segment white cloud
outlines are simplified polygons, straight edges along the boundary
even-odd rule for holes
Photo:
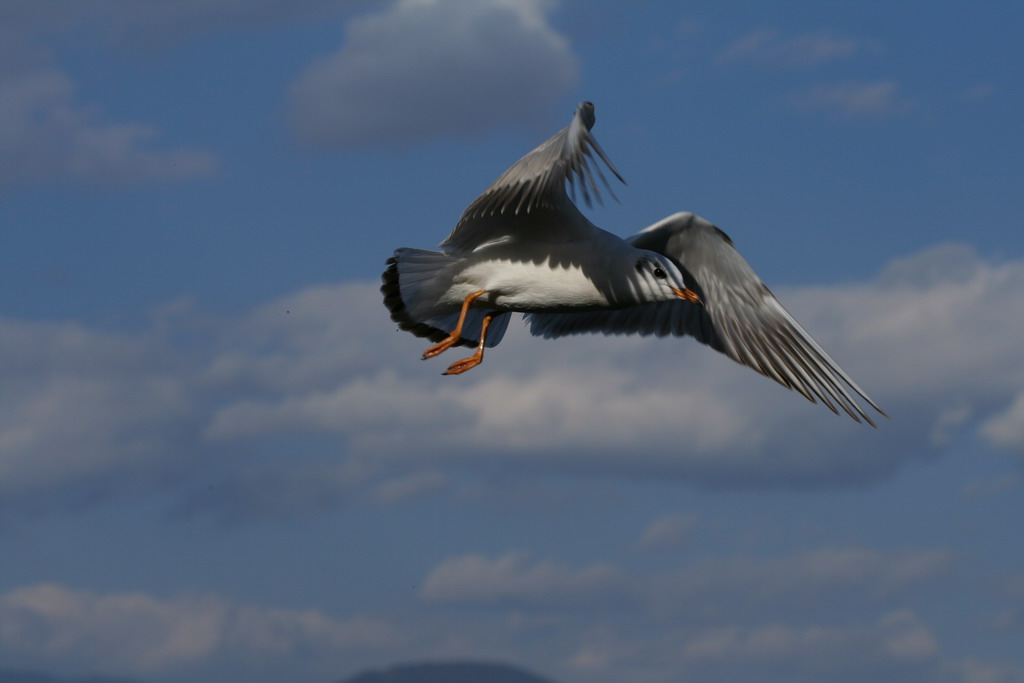
[[[548,604],[584,603],[598,598],[603,602],[624,589],[624,577],[620,571],[608,565],[597,564],[577,569],[552,561],[531,562],[528,553],[510,552],[493,559],[473,554],[448,559],[436,567],[425,580],[419,594],[424,600],[440,602],[523,602],[537,605]]]
[[[420,597],[427,601],[445,603],[503,603],[541,606],[546,609],[585,605],[590,609],[611,608],[617,612],[629,604],[633,612],[684,623],[705,624],[728,619],[756,618],[769,612],[779,618],[799,618],[825,610],[862,607],[883,602],[919,589],[945,573],[952,556],[944,550],[885,552],[864,548],[825,548],[776,557],[734,557],[708,558],[657,574],[634,574],[605,563],[575,568],[552,560],[533,559],[527,552],[510,552],[491,558],[476,553],[449,558],[434,568],[421,585]]]
[[[752,627],[728,627],[711,629],[687,641],[682,647],[683,660],[698,664],[714,663],[719,670],[743,671],[748,668],[767,668],[766,674],[774,680],[775,676],[789,676],[788,680],[861,680],[872,671],[898,671],[901,665],[931,664],[936,662],[939,651],[934,636],[913,612],[897,611],[883,616],[873,624],[853,626],[825,626],[817,625],[802,627],[776,623]]]
[[[964,99],[974,101],[987,99],[998,93],[999,89],[994,85],[990,83],[980,83],[967,89],[961,93],[961,98]]]
[[[1024,573],[1016,573],[993,582],[990,586],[997,595],[1002,608],[994,619],[995,625],[1001,630],[1013,632],[1024,631]]]
[[[914,107],[913,100],[902,94],[900,86],[895,81],[876,81],[874,82],[852,82],[833,85],[819,85],[795,96],[793,100],[794,105],[801,109],[826,111],[845,119],[879,119],[905,113]]]
[[[644,532],[640,542],[643,547],[652,548],[673,548],[681,546],[690,537],[697,522],[697,517],[693,515],[669,515],[656,519]]]
[[[943,667],[941,681],[952,683],[1024,683],[1024,668],[1010,663],[986,661],[974,659],[967,659],[951,662]]]
[[[1024,368],[1020,365],[1022,350],[1013,337],[1022,333],[1018,316],[1024,315],[1024,301],[1011,293],[1024,283],[1024,262],[985,263],[972,248],[961,245],[939,245],[891,263],[874,281],[837,291],[807,289],[793,297],[826,315],[821,321],[829,320],[826,342],[834,341],[865,351],[864,380],[870,387],[879,383],[905,400],[914,394],[919,405],[935,392],[943,392],[943,411],[935,413],[932,419],[948,426],[950,414],[966,409],[977,416],[986,400],[995,400],[1001,413],[1024,384]],[[830,300],[835,307],[830,315],[824,307]],[[863,315],[869,306],[872,314]]]
[[[445,474],[435,470],[419,472],[386,480],[376,486],[373,496],[381,503],[388,504],[407,500],[442,488],[446,482]]]
[[[893,680],[923,682],[945,680],[940,675],[952,662],[944,658],[936,638],[929,626],[912,610],[897,610],[855,623],[832,622],[801,624],[775,620],[750,624],[733,624],[666,629],[658,633],[638,632],[608,626],[590,629],[581,636],[582,643],[572,659],[573,666],[585,681],[612,681],[624,671],[630,672],[630,679],[653,683],[670,680],[666,672],[686,671],[687,680],[755,680],[767,683],[809,683],[826,680],[841,683],[852,683],[868,680]]]
[[[328,463],[310,462],[300,457],[283,466],[279,462],[272,465],[250,464],[227,475],[221,475],[200,489],[192,491],[175,507],[175,513],[188,517],[204,517],[227,523],[237,523],[268,520],[279,521],[291,518],[314,515],[336,508],[362,496],[362,488],[373,485],[374,471],[362,463],[340,458]],[[386,503],[398,501],[398,497],[382,499]]]
[[[4,44],[18,43],[19,50],[29,43],[44,41],[52,35],[75,31],[78,38],[88,41],[107,41],[136,51],[167,47],[180,40],[211,30],[263,25],[286,21],[299,17],[333,16],[373,0],[348,0],[340,5],[334,0],[179,0],[173,3],[146,1],[125,3],[120,0],[77,0],[73,2],[56,2],[44,0],[4,0],[4,21],[0,28],[0,51]]]
[[[373,283],[308,288],[245,314],[217,320],[187,310],[165,317],[143,332],[106,332],[72,324],[0,321],[3,412],[0,416],[0,481],[7,500],[58,502],[85,490],[98,500],[163,476],[220,455],[219,462],[258,446],[266,453],[284,445],[277,439],[302,434],[310,460],[248,467],[244,476],[233,468],[221,469],[224,515],[240,519],[264,505],[270,514],[309,513],[353,496],[385,502],[444,486],[454,464],[474,471],[481,452],[506,469],[672,477],[711,486],[747,487],[855,485],[887,476],[909,460],[939,454],[946,444],[974,436],[992,447],[1017,449],[1022,416],[1016,399],[1024,392],[1024,302],[1014,294],[1024,289],[1024,262],[987,263],[966,247],[941,246],[895,262],[879,276],[861,283],[779,290],[782,300],[844,367],[894,416],[875,431],[836,416],[690,340],[582,337],[551,341],[532,338],[517,324],[479,369],[460,377],[440,377],[446,359],[421,363],[422,341],[394,330]],[[320,494],[301,495],[308,485]],[[280,486],[261,485],[278,477]]]
[[[1024,305],[1011,294],[1024,285],[1024,264],[986,264],[967,247],[940,246],[896,262],[873,281],[827,288],[803,287],[779,292],[784,302],[837,359],[895,417],[876,432],[834,417],[692,341],[580,337],[550,342],[527,337],[516,325],[477,371],[457,378],[438,378],[439,364],[415,360],[423,344],[379,321],[375,291],[366,288],[365,321],[349,316],[346,324],[374,336],[376,360],[363,353],[365,369],[343,377],[333,386],[297,387],[272,397],[255,396],[228,402],[213,419],[208,434],[219,439],[312,430],[343,435],[354,452],[392,459],[415,454],[420,464],[458,458],[484,449],[510,463],[521,461],[557,469],[669,474],[713,485],[749,486],[854,483],[884,476],[906,459],[933,453],[953,435],[974,426],[965,416],[988,417],[1005,410],[1024,385],[1020,339]],[[258,370],[267,354],[239,348],[239,368]]]
[[[75,2],[41,2],[37,0],[6,0],[0,30],[0,192],[13,188],[53,182],[70,182],[102,185],[174,181],[207,176],[218,170],[219,158],[206,149],[160,145],[160,129],[147,123],[118,120],[117,112],[104,112],[90,92],[80,93],[71,78],[55,61],[53,43],[70,35],[82,44],[128,50],[136,59],[139,52],[168,47],[186,38],[210,30],[281,22],[298,17],[336,17],[359,6],[353,1],[340,8],[333,0],[188,0],[177,2],[120,2],[116,0],[79,0]]]
[[[98,593],[86,590],[77,590],[58,584],[35,584],[12,590],[0,596],[0,652],[9,657],[29,658],[121,673],[149,673],[196,665],[231,651],[257,659],[265,653],[288,654],[303,651],[318,657],[335,658],[334,652],[392,647],[400,638],[394,628],[380,620],[362,616],[340,621],[317,611],[271,609],[236,603],[214,596],[185,595],[164,599],[141,593]]]
[[[943,551],[887,552],[861,548],[824,548],[777,557],[716,557],[674,570],[629,570],[603,563],[575,565],[514,551],[495,556],[461,555],[440,562],[420,585],[420,600],[386,616],[353,615],[342,618],[315,610],[275,608],[244,603],[214,595],[179,594],[165,598],[139,592],[99,592],[52,584],[31,584],[0,594],[0,657],[37,666],[98,670],[122,675],[187,676],[189,680],[225,680],[217,664],[232,663],[232,676],[260,671],[253,680],[281,680],[268,675],[265,667],[321,678],[370,661],[391,661],[398,650],[409,658],[492,658],[527,663],[561,680],[603,683],[625,680],[662,683],[681,669],[702,680],[839,681],[879,680],[973,682],[984,672],[1014,672],[987,659],[961,663],[951,658],[929,625],[910,608],[891,609],[943,573]],[[832,596],[845,593],[844,603]]]
[[[967,482],[964,486],[963,495],[967,498],[979,499],[999,496],[1013,491],[1024,484],[1024,478],[1018,472],[1012,472],[990,477],[980,477]]]
[[[778,30],[766,27],[749,32],[728,45],[719,52],[716,59],[719,63],[748,62],[768,66],[802,68],[808,68],[836,59],[853,56],[866,47],[861,42],[852,38],[839,36],[829,32],[806,33],[790,37],[784,37]]]
[[[844,608],[848,610],[870,604],[882,604],[896,596],[917,590],[944,574],[952,561],[951,553],[943,550],[888,552],[856,547],[824,548],[776,557],[708,558],[659,577],[643,581],[652,588],[648,601],[654,611],[664,614],[681,609],[689,611],[695,619],[703,619],[709,622],[771,614],[778,618],[801,617],[827,610]]]
[[[5,350],[0,365],[5,380],[0,386],[0,401],[6,407],[0,413],[0,496],[9,499],[49,499],[46,493],[59,490],[76,493],[87,487],[95,492],[119,486],[127,475],[159,476],[171,462],[168,434],[195,418],[195,401],[173,351],[148,336],[94,331],[75,324],[22,322],[0,319],[0,336]],[[189,454],[176,454],[184,463]]]
[[[217,161],[209,152],[196,149],[162,149],[150,147],[149,142],[158,134],[154,127],[131,123],[113,123],[106,121],[96,108],[81,104],[78,100],[73,83],[64,73],[52,68],[37,69],[0,74],[0,191],[19,186],[66,180],[95,184],[132,183],[143,181],[170,181],[209,175],[216,169]]]
[[[483,0],[469,3],[456,0],[400,0],[386,10],[351,20],[346,27],[344,44],[338,52],[323,57],[308,65],[292,84],[291,93],[294,125],[300,137],[309,143],[334,145],[401,144],[444,135],[454,136],[477,133],[505,125],[526,125],[542,120],[576,82],[577,64],[566,39],[549,25],[546,16],[550,3],[542,0]]]
[[[1009,448],[1024,451],[1024,391],[1018,395],[1011,405],[985,422],[981,429],[981,433],[995,445],[1005,448]]]

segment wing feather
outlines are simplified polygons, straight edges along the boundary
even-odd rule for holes
[[[595,122],[594,106],[587,101],[577,106],[571,123],[518,161],[506,171],[466,208],[454,230],[440,245],[446,251],[470,251],[499,240],[521,237],[535,239],[528,234],[532,230],[544,230],[547,241],[556,236],[549,234],[561,230],[569,232],[587,223],[569,197],[566,188],[567,181],[574,197],[578,188],[588,206],[595,200],[601,201],[600,181],[610,195],[615,197],[610,185],[600,168],[599,159],[619,181],[625,182],[590,131]],[[541,216],[546,220],[529,221],[524,218]]]
[[[858,397],[884,416],[884,412],[865,392],[790,315],[734,247],[726,234],[708,222],[688,213],[676,214],[627,239],[636,247],[659,252],[676,261],[687,280],[687,286],[699,292],[706,307],[702,309],[685,301],[652,303],[621,310],[580,313],[535,313],[527,316],[533,334],[548,337],[585,333],[691,336],[786,387],[795,390],[812,402],[820,402],[836,414],[841,410],[855,420],[877,426],[857,401]]]

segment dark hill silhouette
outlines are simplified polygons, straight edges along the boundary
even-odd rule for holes
[[[514,666],[496,663],[465,661],[413,663],[393,666],[385,669],[364,671],[346,679],[341,683],[555,683],[548,679]],[[142,683],[136,679],[97,676],[77,677],[60,677],[36,671],[0,669],[0,683]]]
[[[493,663],[475,662],[426,662],[410,664],[398,665],[382,670],[373,670],[359,673],[343,681],[342,683],[553,683],[553,681],[513,666]]]
[[[0,683],[140,683],[133,679],[94,676],[88,677],[78,677],[70,678],[53,676],[34,671],[0,669]]]

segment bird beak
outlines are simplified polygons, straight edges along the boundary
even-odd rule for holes
[[[704,308],[704,303],[698,294],[688,289],[683,289],[673,288],[673,292],[680,298],[684,300]]]

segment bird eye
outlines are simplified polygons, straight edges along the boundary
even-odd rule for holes
[[[654,267],[653,274],[656,278],[660,279],[664,279],[667,277],[665,271],[660,267]]]

